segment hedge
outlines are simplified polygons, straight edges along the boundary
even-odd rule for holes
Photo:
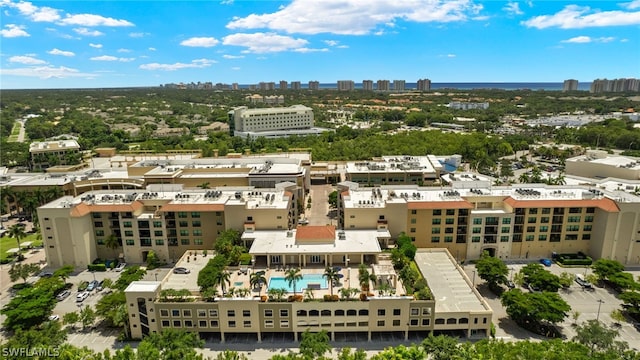
[[[88,270],[90,271],[105,272],[106,270],[106,265],[104,264],[89,264],[88,266]]]
[[[557,259],[557,263],[558,262],[563,265],[590,265],[592,264],[592,260],[589,256],[585,259],[577,259],[563,258],[561,257]]]

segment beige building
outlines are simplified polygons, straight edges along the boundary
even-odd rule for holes
[[[344,229],[373,229],[385,223],[393,239],[404,233],[411,237],[418,248],[447,248],[458,260],[478,259],[484,250],[501,259],[517,259],[551,257],[552,253],[574,253],[581,251],[595,258],[606,258],[618,260],[624,264],[640,264],[640,222],[640,197],[627,193],[598,190],[588,186],[559,186],[533,185],[506,187],[492,187],[490,182],[454,182],[451,188],[433,188],[401,185],[366,188],[351,182],[339,183],[338,226]]]
[[[344,297],[339,289],[359,288],[356,267],[337,267],[342,279],[330,289],[322,276],[325,267],[310,265],[302,268],[303,279],[298,286],[314,289],[306,301],[296,302],[279,301],[276,297],[260,296],[267,293],[265,289],[251,288],[249,281],[252,272],[263,271],[267,281],[267,288],[282,288],[284,272],[277,267],[268,267],[258,263],[245,272],[232,270],[230,281],[236,289],[248,289],[218,297],[213,301],[203,301],[196,284],[199,271],[208,261],[207,257],[197,256],[188,261],[181,259],[177,265],[189,268],[190,274],[170,274],[161,281],[134,282],[125,291],[132,337],[136,338],[168,328],[198,332],[201,336],[223,342],[239,335],[260,343],[263,339],[278,337],[297,341],[305,330],[315,332],[326,330],[334,340],[348,336],[363,341],[379,341],[391,335],[406,339],[411,335],[418,334],[422,336],[434,331],[449,333],[473,338],[486,337],[490,332],[492,311],[451,255],[445,249],[431,249],[417,252],[416,259],[419,269],[429,284],[434,300],[417,300],[412,296],[407,296],[400,281],[391,281],[392,289],[384,291],[374,287],[363,302],[358,296]],[[374,286],[397,276],[389,260],[377,255],[372,261],[369,271],[379,277]],[[173,289],[186,288],[192,295],[182,299],[168,298],[162,295],[162,289]],[[315,250],[315,244],[296,244],[298,251],[332,257],[334,253]],[[340,301],[323,301],[323,296],[332,292],[341,294]],[[374,236],[367,241],[377,243]],[[286,292],[293,293],[290,286]]]
[[[235,229],[239,231],[264,229],[271,230],[294,228],[298,220],[296,192],[297,185],[289,183],[282,183],[271,189],[259,189],[248,187],[223,187],[210,190],[185,190],[179,185],[150,185],[145,191],[135,190],[103,191],[88,192],[78,197],[65,196],[57,200],[38,208],[38,216],[44,242],[49,267],[56,268],[71,264],[82,269],[97,259],[120,259],[130,263],[144,263],[149,252],[153,250],[161,261],[172,262],[181,257],[187,249],[211,249],[218,234],[226,229]],[[117,246],[107,247],[112,237],[116,239]]]
[[[589,178],[602,179],[607,177],[629,180],[640,180],[640,159],[628,156],[612,155],[603,150],[590,150],[584,155],[571,158],[565,160],[565,171],[567,175],[571,175]]]
[[[80,153],[80,146],[76,140],[58,140],[54,141],[36,142],[30,144],[29,148],[30,158],[30,166],[32,170],[43,170],[49,167],[57,165],[67,165],[71,163],[78,163],[82,161],[82,157]]]
[[[434,155],[420,156],[385,156],[367,161],[347,162],[345,170],[346,176],[346,180],[360,184],[373,186],[378,185],[413,184],[420,185],[437,183],[443,170],[443,166]]]

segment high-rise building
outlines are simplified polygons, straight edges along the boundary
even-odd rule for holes
[[[264,90],[268,91],[271,90],[275,90],[275,83],[273,82],[260,82],[259,85],[258,84],[260,90]]]
[[[611,80],[605,79],[597,79],[593,81],[591,85],[590,92],[594,93],[609,92],[636,92],[640,91],[640,80],[633,78],[623,78],[619,79],[615,79]]]
[[[405,80],[394,80],[393,85],[394,92],[395,91],[404,91],[405,89]]]
[[[337,83],[337,89],[340,91],[351,91],[355,88],[353,80],[338,80]]]
[[[389,91],[390,89],[390,81],[388,80],[378,80],[376,84],[376,89],[379,91]]]
[[[232,83],[232,90],[238,90],[239,88],[239,84],[237,83]]]
[[[419,79],[417,82],[417,90],[420,91],[430,91],[431,89],[431,80],[427,79]]]
[[[363,80],[362,83],[362,89],[366,91],[372,91],[373,89],[373,81],[371,80]]]
[[[286,90],[288,87],[287,81],[283,80],[282,79],[279,83],[279,89],[282,90]]]
[[[563,92],[572,91],[577,91],[578,89],[578,80],[572,79],[567,79],[569,80],[565,80],[563,84]]]
[[[292,81],[291,84],[291,89],[294,90],[299,90],[301,89],[301,85],[300,81]]]
[[[319,90],[319,82],[317,81],[309,81],[308,86],[309,90]]]

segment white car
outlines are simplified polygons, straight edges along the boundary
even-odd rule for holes
[[[80,303],[84,301],[89,295],[89,292],[85,291],[82,292],[77,294],[76,301],[76,302]]]
[[[119,263],[115,268],[114,270],[117,272],[121,272],[126,267],[126,263],[122,262],[124,263]]]
[[[52,315],[48,317],[48,320],[51,321],[58,321],[60,319],[59,315]]]

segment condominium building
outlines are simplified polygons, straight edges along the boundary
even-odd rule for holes
[[[260,90],[267,91],[275,90],[275,82],[261,82],[257,85]]]
[[[288,87],[287,81],[283,80],[282,79],[279,83],[279,89],[282,90],[286,90]]]
[[[149,185],[146,190],[92,191],[76,197],[64,196],[37,209],[48,265],[54,269],[70,264],[83,269],[97,258],[108,259],[118,258],[129,263],[144,263],[150,251],[154,251],[161,261],[172,262],[178,260],[187,249],[212,250],[214,241],[219,233],[228,229],[244,231],[288,229],[297,225],[298,189],[296,184],[286,182],[269,189],[259,189],[252,187],[220,187],[212,190],[200,189],[185,189],[179,185]],[[110,237],[115,237],[118,245],[113,248],[107,247]]]
[[[578,80],[572,79],[568,79],[570,80],[565,80],[563,84],[563,92],[572,91],[577,91],[578,89]]]
[[[420,91],[430,91],[431,89],[431,80],[427,79],[419,79],[417,82],[417,90]]]
[[[319,90],[319,82],[317,81],[309,81],[308,85],[308,89],[311,90]]]
[[[250,137],[280,137],[292,135],[306,135],[319,134],[326,131],[331,131],[328,129],[313,127],[314,123],[314,117],[312,108],[301,105],[294,105],[286,108],[260,108],[250,109],[246,107],[238,107],[228,112],[230,122],[234,124],[234,136]]]
[[[623,78],[619,79],[615,79],[611,80],[605,79],[597,79],[593,81],[590,88],[590,92],[594,93],[609,92],[636,92],[640,91],[640,79],[632,78]]]
[[[256,342],[277,338],[297,341],[304,331],[317,332],[325,329],[333,341],[350,338],[354,341],[380,341],[385,337],[394,336],[400,339],[423,337],[434,330],[474,338],[483,338],[490,334],[492,310],[450,254],[445,249],[421,250],[415,255],[418,269],[429,285],[434,298],[421,300],[407,295],[400,279],[389,259],[379,252],[377,232],[335,231],[331,228],[299,228],[291,231],[265,235],[276,248],[273,254],[279,258],[268,265],[257,257],[250,267],[232,269],[230,281],[239,291],[205,301],[197,284],[198,274],[209,260],[196,251],[185,255],[191,261],[180,260],[176,266],[189,268],[190,274],[170,274],[161,281],[134,281],[125,291],[132,337],[137,338],[166,329],[195,332],[214,341],[236,341],[240,337]],[[343,255],[347,254],[369,252],[366,268],[376,279],[370,291],[358,297],[361,287],[358,277],[358,265],[364,263],[361,256]],[[286,266],[301,267],[302,279],[295,283],[299,293],[306,292],[307,301],[287,301],[287,297],[296,291],[284,279]],[[339,272],[340,280],[332,285],[322,276],[325,263]],[[192,294],[185,298],[162,296],[162,289],[186,288]],[[250,286],[250,278],[254,272],[261,272],[266,279],[265,289]],[[284,289],[284,298],[263,295],[271,289]],[[322,300],[332,293],[339,294],[339,300]],[[284,263],[284,259],[294,252],[298,252],[291,262]],[[318,240],[325,242],[317,246]]]
[[[567,186],[523,185],[508,187],[495,187],[488,181],[461,182],[452,182],[452,188],[435,188],[400,185],[384,186],[372,188],[349,182],[339,184],[338,226],[345,229],[363,229],[374,228],[385,223],[393,239],[403,233],[411,237],[418,248],[446,248],[459,260],[479,258],[484,250],[501,259],[519,259],[549,257],[554,253],[574,253],[581,251],[595,258],[615,259],[625,264],[640,264],[640,213],[640,197],[627,193],[602,190],[587,186]]]
[[[389,91],[390,89],[390,81],[388,80],[378,80],[376,83],[376,90],[381,91]]]
[[[301,85],[300,81],[292,81],[291,84],[291,89],[294,90],[301,90]]]
[[[487,102],[475,103],[477,102],[463,102],[455,101],[449,103],[447,107],[458,110],[469,110],[476,109],[485,110],[489,108],[489,103]]]
[[[351,91],[355,89],[355,86],[353,80],[338,80],[337,85],[337,89],[340,91]]]
[[[396,91],[404,91],[405,89],[405,80],[394,80],[393,83],[393,90]]]
[[[368,161],[347,162],[345,169],[345,176],[348,181],[366,185],[418,184],[416,185],[431,184],[439,181],[443,166],[437,158],[431,154],[427,156],[385,156]]]
[[[371,80],[363,80],[362,83],[362,89],[366,91],[372,91],[373,89],[373,81]]]
[[[66,165],[80,162],[81,158],[80,151],[80,147],[77,141],[72,139],[70,140],[62,140],[38,142],[31,143],[29,147],[30,159],[30,166],[32,170],[43,170],[52,166],[61,165]]]

